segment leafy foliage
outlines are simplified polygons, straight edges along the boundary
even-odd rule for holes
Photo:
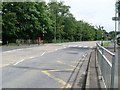
[[[61,41],[59,42],[68,41],[78,41],[97,40],[106,39],[107,35],[106,37],[107,34],[105,30],[99,26],[100,27],[96,28],[92,25],[86,22],[82,21],[77,21],[72,14],[69,9],[70,9],[70,6],[68,6],[64,5],[64,2],[59,2],[50,0],[52,1],[47,4],[46,3],[46,2],[6,2],[2,3],[2,21],[3,33],[2,31],[3,37],[3,44],[6,44],[7,41],[11,42],[15,42],[16,39],[22,39],[26,40],[27,39],[36,40],[39,36],[47,42],[51,42],[55,39]],[[43,36],[44,34],[44,38]]]

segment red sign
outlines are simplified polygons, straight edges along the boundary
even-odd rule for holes
[[[42,43],[41,42],[41,37],[38,37],[38,44]]]

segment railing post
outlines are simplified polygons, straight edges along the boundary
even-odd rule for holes
[[[112,62],[111,75],[111,89],[113,90],[114,88],[114,83],[115,71],[115,55],[113,55],[112,58]]]
[[[98,44],[97,44],[97,48],[98,48],[98,55],[99,56],[98,59],[100,63],[99,63],[99,66],[100,66],[101,75],[104,75],[102,76],[105,81],[105,86],[107,84],[106,88],[110,88],[110,90],[114,90],[114,82],[116,81],[114,79],[115,79],[115,59],[116,59],[116,55]],[[104,67],[104,62],[103,63],[104,59],[107,60],[106,63],[109,64],[110,67],[111,69],[109,74],[110,74],[110,79],[111,80],[110,83],[108,83],[109,82],[108,79],[106,81],[105,76],[106,74],[105,74],[105,70],[104,69],[106,69],[106,67]],[[104,54],[105,54],[105,52],[109,54],[112,56],[112,62],[108,61],[107,57],[106,58]],[[99,54],[100,53],[100,55]],[[100,59],[100,60],[99,59]],[[108,85],[109,84],[109,85]]]
[[[103,68],[104,70],[103,66],[104,68],[103,64],[104,56],[103,58],[104,52],[104,50],[101,46],[102,51],[101,49],[102,53],[101,60],[101,71],[103,76]]]
[[[101,48],[97,42],[97,57],[99,65],[100,76],[99,79],[102,80],[102,75],[101,66],[102,56],[100,54],[99,50],[101,50]]]

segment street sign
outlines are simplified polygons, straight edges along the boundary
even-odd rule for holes
[[[120,17],[112,17],[112,20],[116,21],[120,21]]]
[[[120,33],[119,35],[118,33],[117,38],[120,37]]]

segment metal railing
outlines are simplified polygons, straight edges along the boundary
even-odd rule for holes
[[[103,82],[104,80],[105,88],[112,88],[113,89],[114,88],[114,84],[115,70],[115,54],[114,54],[105,48],[101,46],[101,45],[97,43],[97,58],[99,65],[100,69],[100,73],[102,77]]]

